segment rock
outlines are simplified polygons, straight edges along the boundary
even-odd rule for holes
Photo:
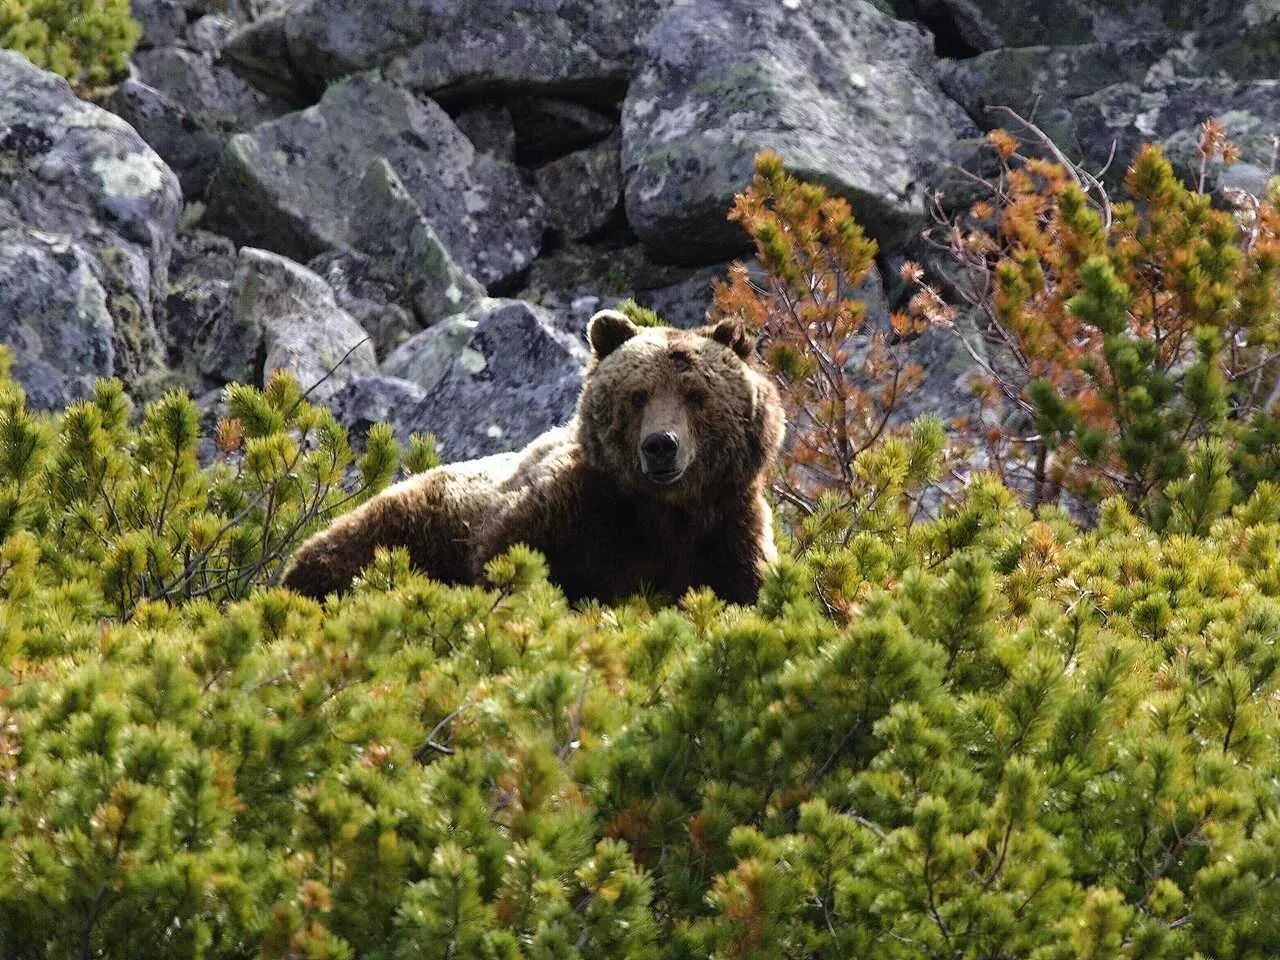
[[[391,424],[401,442],[407,442],[410,433],[399,428],[399,422],[406,412],[421,403],[427,393],[415,384],[389,376],[372,375],[358,377],[348,383],[328,400],[327,404],[338,420],[348,431],[349,439],[358,446],[362,444],[370,428],[377,423],[386,422]]]
[[[725,218],[734,195],[750,182],[754,154],[765,147],[778,151],[797,175],[821,182],[850,199],[859,220],[887,247],[904,238],[922,221],[925,190],[935,162],[958,136],[973,132],[967,116],[938,88],[928,36],[917,27],[891,19],[863,0],[826,4],[759,4],[746,0],[709,0],[672,6],[644,38],[642,64],[627,93],[622,120],[626,208],[629,222],[656,257],[697,263],[721,261],[745,247],[746,233]]]
[[[213,54],[203,54],[175,47],[139,52],[133,61],[137,79],[164,93],[206,128],[224,133],[240,131],[288,112],[288,103],[265,95],[248,84]]]
[[[134,59],[134,77],[123,82],[108,101],[109,107],[136,129],[178,175],[188,201],[202,196],[232,133],[285,112],[288,106],[255,90],[227,68],[198,53],[173,47],[141,52]]]
[[[945,17],[968,45],[978,50],[1051,44],[1064,45],[1123,40],[1142,34],[1155,34],[1186,30],[1227,16],[1237,0],[1210,0],[1190,4],[1182,0],[1129,0],[1123,4],[1109,0],[1066,0],[1050,5],[1033,0],[917,0],[919,13],[928,18]]]
[[[213,132],[203,129],[185,109],[156,89],[132,78],[123,81],[111,96],[107,104],[111,110],[135,129],[178,176],[184,197],[197,198],[201,196],[219,161],[224,147],[223,139]]]
[[[179,234],[175,247],[168,291],[165,301],[161,329],[167,351],[167,360],[170,367],[185,370],[191,380],[214,371],[201,369],[201,358],[213,332],[227,323],[232,304],[234,279],[237,260],[235,246],[225,238],[203,231]]]
[[[982,358],[987,355],[986,345],[969,317],[961,317],[955,329],[930,328],[912,340],[890,348],[902,362],[918,364],[925,375],[917,389],[907,394],[896,407],[892,421],[894,425],[905,425],[922,416],[934,414],[945,421],[953,417],[978,413],[972,385],[975,377],[984,375],[984,368],[973,359],[961,340],[962,335]]]
[[[196,51],[212,55],[219,54],[230,38],[236,28],[236,24],[227,17],[215,14],[208,14],[200,18],[188,28],[186,36],[188,44]]]
[[[166,293],[169,257],[182,202],[178,180],[132,128],[112,114],[77,98],[64,79],[35,67],[19,54],[0,50],[0,230],[35,231],[49,236],[55,247],[75,247],[103,292],[112,324],[113,372],[132,387],[140,387],[162,362],[162,349],[155,325],[154,306]],[[33,285],[28,295],[12,291],[7,295],[60,298],[60,291],[36,289],[34,275],[22,281]],[[63,267],[61,271],[76,275],[80,267]],[[86,280],[77,282],[86,292],[93,286]],[[64,358],[49,356],[56,367]],[[60,271],[48,275],[56,281]]]
[[[640,244],[621,246],[570,242],[536,261],[529,273],[526,286],[519,296],[552,312],[560,328],[584,338],[588,319],[597,310],[615,306],[621,301],[630,298],[659,312],[666,321],[678,326],[698,325],[710,302],[710,282],[713,277],[723,277],[726,266],[699,269],[652,262]]]
[[[1188,66],[1194,73],[1208,75],[1223,73],[1242,81],[1280,77],[1280,5],[1273,0],[1239,0],[1218,17],[1209,19],[1200,30],[1188,38],[1193,52],[1188,58]]]
[[[456,359],[460,356],[477,324],[477,317],[493,309],[494,301],[489,301],[470,312],[447,318],[436,325],[417,334],[400,345],[382,363],[382,373],[409,381],[427,391],[433,389],[444,377]]]
[[[185,11],[177,0],[131,0],[131,15],[142,28],[142,35],[139,41],[139,48],[143,49],[176,43],[181,37],[187,23]]]
[[[563,236],[573,239],[581,239],[597,232],[605,226],[618,208],[622,192],[620,157],[620,138],[616,135],[596,145],[570,154],[539,168],[533,176],[539,194],[546,203],[548,223]]]
[[[668,324],[685,329],[701,326],[705,323],[713,300],[713,281],[726,279],[729,264],[719,264],[698,270],[684,280],[669,285],[634,291],[633,297],[638,304],[653,310]]]
[[[363,329],[335,303],[332,291],[319,276],[297,263],[267,251],[246,247],[240,249],[232,287],[232,308],[215,327],[203,345],[200,362],[202,372],[224,381],[264,383],[276,369],[288,369],[306,389],[328,376],[311,395],[322,402],[355,377],[377,371],[374,351]]]
[[[1105,162],[1114,150],[1115,157],[1108,171],[1108,179],[1113,185],[1119,182],[1126,167],[1144,142],[1158,142],[1166,147],[1172,161],[1184,176],[1194,180],[1199,166],[1193,155],[1201,122],[1212,117],[1224,122],[1229,138],[1239,143],[1243,161],[1265,170],[1269,165],[1270,151],[1269,135],[1280,125],[1280,80],[1262,80],[1246,83],[1225,79],[1194,79],[1172,78],[1160,85],[1117,84],[1075,102],[1072,109],[1075,137],[1086,159],[1097,166]]]
[[[65,236],[48,235],[22,228],[0,229],[0,341],[14,352],[14,374],[27,393],[30,407],[43,410],[57,409],[92,395],[94,379],[115,374],[114,324],[107,307],[106,293],[94,274],[96,265],[91,254]]]
[[[491,0],[483,4],[453,0],[313,0],[301,0],[289,8],[286,27],[292,60],[317,85],[372,67],[388,65],[389,76],[421,92],[459,94],[498,89],[577,88],[599,95],[608,83],[613,100],[620,93],[632,59],[636,34],[661,0]]]
[[[512,300],[481,315],[462,353],[427,397],[405,419],[405,429],[435,434],[444,460],[456,461],[519,448],[552,426],[566,422],[574,410],[588,354],[581,341],[557,329],[552,318],[535,306]]]
[[[422,325],[410,310],[394,301],[403,293],[398,282],[384,280],[381,265],[362,252],[349,248],[324,253],[308,263],[308,268],[320,275],[332,289],[337,303],[355,319],[372,337],[377,357],[382,358],[411,336],[421,330]]]
[[[527,266],[540,248],[543,216],[541,204],[512,168],[478,152],[439,106],[372,76],[358,76],[331,86],[317,105],[232,137],[223,163],[209,188],[208,223],[239,242],[265,247],[303,261],[349,242],[349,193],[374,160],[384,156],[451,254],[467,271],[488,285],[509,281]]]
[[[501,161],[514,163],[516,158],[516,134],[511,111],[504,106],[482,105],[462,110],[454,118],[455,124],[479,152],[487,154]]]
[[[1072,152],[1070,106],[1073,101],[1116,83],[1141,81],[1150,65],[1162,56],[1167,44],[1148,39],[1134,39],[1111,43],[1093,43],[1060,47],[1040,46],[994,50],[968,59],[940,62],[939,69],[941,85],[948,95],[964,106],[971,118],[983,128],[1005,127],[1013,130],[1018,126],[1005,112],[988,108],[1009,107],[1044,128],[1066,152]]]
[[[605,112],[584,104],[563,98],[543,97],[528,97],[515,104],[512,115],[517,143],[517,156],[521,163],[537,165],[600,141],[618,128],[617,110]]]
[[[484,288],[456,265],[387,161],[379,157],[371,163],[352,202],[347,234],[353,246],[325,253],[311,261],[310,267],[333,287],[337,301],[373,336],[377,355],[384,356],[418,330],[465,309],[485,296]]]
[[[286,34],[287,9],[283,8],[271,12],[237,29],[227,39],[222,52],[228,64],[244,79],[261,91],[298,107],[304,106],[314,98],[310,84],[294,66],[290,56]]]
[[[401,292],[401,305],[412,306],[422,326],[428,326],[442,318],[456,313],[484,296],[484,288],[458,265],[426,219],[421,208],[385,158],[380,157],[371,162],[356,193],[346,231],[349,243],[371,258],[377,277],[397,286]]]

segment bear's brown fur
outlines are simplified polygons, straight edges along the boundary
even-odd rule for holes
[[[621,313],[605,310],[592,318],[588,336],[594,352],[573,421],[540,437],[523,450],[432,469],[393,486],[302,544],[283,582],[315,599],[346,588],[379,546],[404,546],[414,567],[440,580],[462,584],[481,583],[485,562],[519,542],[545,554],[551,578],[572,602],[587,597],[611,602],[646,588],[678,597],[690,587],[708,586],[727,601],[754,602],[765,564],[774,559],[770,510],[762,493],[782,439],[783,418],[776,388],[748,360],[751,350],[739,326],[730,321],[696,331],[637,327]]]

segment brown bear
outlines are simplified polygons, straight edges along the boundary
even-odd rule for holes
[[[439,467],[396,484],[303,543],[284,579],[285,585],[314,598],[345,590],[379,546],[405,546],[414,567],[439,580],[459,584],[482,583],[485,562],[521,542],[545,555],[551,579],[572,603],[584,598],[615,602],[643,589],[677,597],[691,587],[708,586],[725,600],[749,604],[756,599],[764,566],[775,558],[765,484],[781,443],[784,421],[774,384],[750,362],[751,344],[734,320],[692,331],[669,328],[639,328],[618,311],[603,311],[592,317],[587,334],[593,353],[573,420],[537,438],[523,450]]]

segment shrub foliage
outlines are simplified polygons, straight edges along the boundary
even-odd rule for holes
[[[554,960],[758,960],[1267,957],[1280,941],[1280,495],[1266,387],[1275,340],[1278,220],[1264,200],[1233,216],[1178,182],[1158,152],[1144,150],[1127,177],[1130,200],[1115,204],[1077,170],[1024,156],[1000,133],[1000,203],[972,209],[949,241],[1005,355],[982,394],[1015,410],[982,436],[996,473],[974,475],[928,519],[917,516],[949,450],[941,420],[891,427],[893,408],[919,372],[896,365],[887,342],[955,315],[913,267],[914,317],[868,331],[855,291],[876,255],[842,202],[795,180],[769,155],[734,211],[755,241],[762,273],[735,270],[716,303],[762,332],[796,430],[777,490],[790,506],[792,550],[772,569],[754,608],[729,607],[702,590],[663,610],[647,600],[570,610],[536,554],[518,546],[490,563],[486,587],[449,588],[411,571],[404,551],[381,552],[347,597],[319,605],[273,586],[294,544],[335,512],[435,460],[431,443],[415,437],[407,454],[378,426],[357,457],[340,427],[287,377],[226,391],[227,414],[205,438],[191,400],[169,394],[134,415],[118,382],[54,417],[33,415],[0,361],[0,955],[9,960],[130,957]],[[1057,485],[1100,499],[1095,526],[1084,530],[1054,503]],[[1203,161],[1226,149],[1207,129]],[[1015,434],[1018,410],[1036,433]]]
[[[139,25],[131,18],[129,0],[0,0],[0,48],[12,49],[24,55],[36,65],[62,75],[74,84],[92,87],[100,86],[125,73],[128,58],[142,33]]]
[[[1187,474],[1210,475],[1221,458],[1237,459],[1236,493],[1246,495],[1259,478],[1274,474],[1275,418],[1269,413],[1280,368],[1280,213],[1272,199],[1234,195],[1237,210],[1218,209],[1205,189],[1206,168],[1237,157],[1220,124],[1206,122],[1199,147],[1199,175],[1193,187],[1181,182],[1157,146],[1144,147],[1124,177],[1124,199],[1112,201],[1099,179],[1067,161],[1033,124],[1022,122],[1034,135],[1028,146],[1003,129],[989,135],[998,172],[977,187],[980,198],[957,219],[948,218],[932,236],[950,257],[961,306],[976,312],[991,345],[980,395],[988,415],[973,421],[992,464],[1034,503],[1055,501],[1063,488],[1093,502],[1117,494],[1158,525],[1185,508]],[[934,322],[950,323],[956,313],[912,264],[906,275],[920,286],[912,312]],[[1231,497],[1230,482],[1218,493]]]
[[[1280,653],[1280,490],[1265,480],[1235,509],[1209,497],[1185,533],[1157,535],[1119,498],[1105,503],[1097,529],[1082,531],[1049,506],[1034,516],[993,476],[978,476],[938,518],[912,524],[900,508],[832,509],[807,550],[775,567],[754,609],[728,607],[703,591],[666,610],[633,603],[569,611],[537,556],[518,547],[492,563],[488,588],[447,588],[410,572],[404,553],[382,553],[351,596],[323,607],[269,585],[285,546],[345,496],[346,438],[283,378],[262,392],[233,388],[212,468],[195,465],[196,419],[187,400],[162,398],[131,427],[116,384],[53,420],[28,415],[12,382],[0,389],[0,955],[15,960],[68,957],[343,958],[909,958],[1262,957],[1280,938]],[[891,502],[918,493],[938,457],[933,425],[862,456],[864,481]],[[389,439],[375,432],[352,481],[375,489],[396,467]]]

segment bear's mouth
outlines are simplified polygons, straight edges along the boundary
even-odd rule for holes
[[[646,471],[648,478],[657,484],[665,486],[673,484],[679,480],[685,472],[684,468],[672,468],[656,471],[652,470]]]

